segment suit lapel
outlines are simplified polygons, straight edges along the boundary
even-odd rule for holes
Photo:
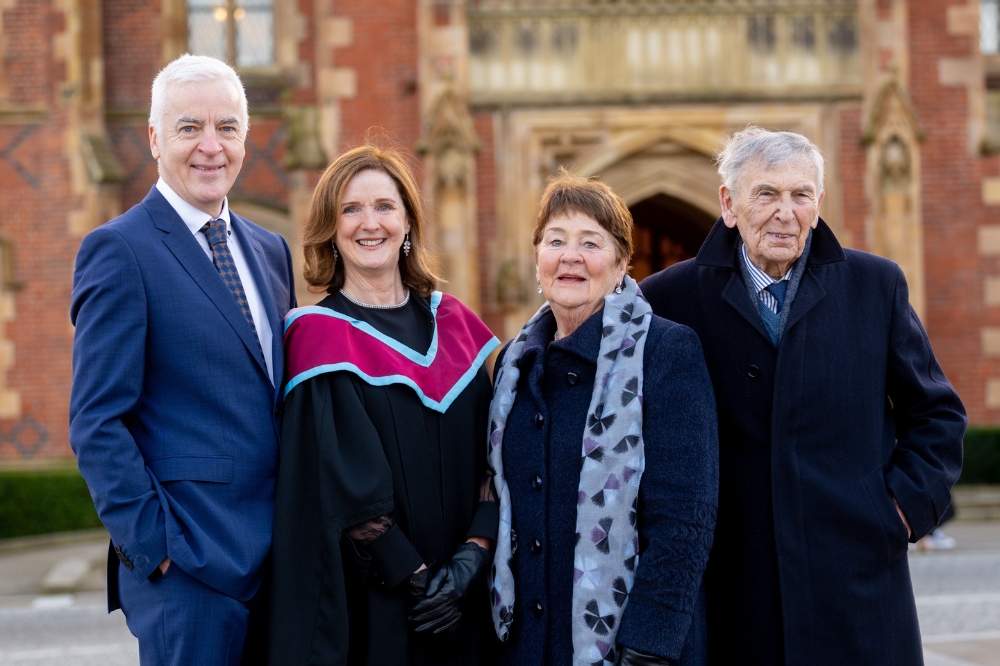
[[[722,293],[722,297],[762,335],[770,343],[771,338],[764,325],[754,303],[750,299],[745,285],[734,269],[727,284]]]
[[[154,187],[141,205],[147,210],[155,226],[165,233],[163,242],[185,270],[216,307],[241,339],[266,376],[266,368],[251,328],[233,296],[225,285],[217,270],[191,232],[177,213]]]
[[[803,273],[797,291],[791,304],[791,308],[782,336],[786,335],[793,325],[801,319],[825,297],[825,291],[819,281],[814,275],[812,271],[807,268]]]
[[[252,275],[264,308],[272,334],[271,345],[274,385],[280,388],[283,376],[283,334],[282,323],[277,316],[278,311],[274,299],[270,272],[265,270],[266,264],[262,247],[244,219],[230,211],[231,224],[238,239],[246,262]]]

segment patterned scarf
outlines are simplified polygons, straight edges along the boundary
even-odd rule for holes
[[[652,312],[634,280],[627,276],[622,294],[610,293],[604,300],[602,339],[586,426],[582,435],[582,461],[578,494],[576,530],[579,538],[575,549],[572,628],[575,666],[597,666],[616,663],[616,637],[638,562],[638,540],[636,513],[639,485],[644,468],[642,429],[643,350]],[[515,593],[511,562],[517,541],[512,525],[510,492],[503,472],[502,445],[506,421],[514,401],[519,375],[518,362],[530,331],[550,308],[546,303],[525,325],[504,356],[502,367],[498,368],[490,414],[489,460],[500,502],[500,526],[490,586],[494,624],[499,639],[508,639]]]

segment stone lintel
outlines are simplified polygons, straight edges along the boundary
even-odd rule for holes
[[[357,95],[357,79],[356,72],[349,68],[325,68],[319,71],[318,82],[321,96],[326,99],[339,99],[352,98]]]
[[[980,80],[982,76],[981,69],[972,58],[941,58],[938,62],[939,81],[942,85],[965,86],[970,86],[981,84]]]
[[[1000,305],[1000,276],[989,276],[984,278],[983,283],[983,295],[984,303],[989,306],[995,306]]]
[[[978,1],[974,4],[970,4],[964,5],[955,5],[947,7],[947,30],[950,35],[978,35],[980,28],[980,22]]]
[[[981,255],[1000,255],[1000,225],[989,225],[978,227],[978,250]]]
[[[353,24],[350,18],[335,16],[326,18],[323,21],[324,30],[322,34],[326,45],[331,48],[342,48],[353,44]]]
[[[993,409],[1000,409],[1000,378],[990,378],[986,380],[985,400],[984,400],[986,407]]]
[[[1000,327],[983,327],[980,330],[982,352],[984,356],[1000,356]]]
[[[988,205],[1000,205],[1000,178],[984,178],[982,182],[982,202]]]
[[[18,419],[21,415],[21,404],[20,395],[18,392],[6,390],[0,390],[0,419]]]

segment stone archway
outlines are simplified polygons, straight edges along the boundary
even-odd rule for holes
[[[695,256],[715,221],[710,214],[682,200],[660,193],[636,203],[630,207],[635,225],[633,234],[634,252],[630,275],[638,281],[673,264]]]
[[[628,132],[616,141],[599,147],[586,157],[577,174],[586,176],[595,175],[614,189],[628,204],[635,223],[634,238],[635,252],[630,273],[637,281],[672,264],[695,256],[718,216],[718,175],[713,161],[714,149],[722,139],[709,137],[710,132],[694,129],[689,136],[679,130],[662,129]]]

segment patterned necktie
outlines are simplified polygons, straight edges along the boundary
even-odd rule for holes
[[[772,294],[776,301],[777,305],[777,310],[776,312],[780,314],[785,296],[788,283],[785,279],[768,285],[765,289]]]
[[[261,353],[261,358],[265,358],[260,343],[251,312],[238,272],[231,253],[228,247],[226,222],[222,219],[212,219],[199,230],[206,235],[212,251],[214,264],[228,289],[235,299],[250,326]]]

